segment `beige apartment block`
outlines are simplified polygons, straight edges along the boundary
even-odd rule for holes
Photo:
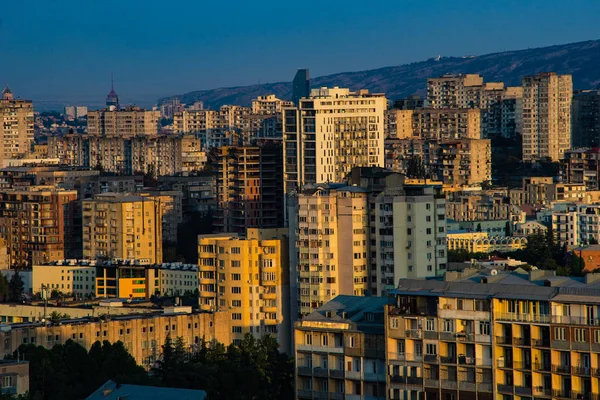
[[[6,189],[0,192],[0,236],[6,241],[8,248],[7,254],[9,263],[12,267],[30,266],[34,264],[40,264],[65,258],[65,252],[69,252],[72,245],[76,243],[75,236],[80,233],[74,231],[75,203],[77,199],[77,191],[63,190],[45,186],[31,186],[23,189]]]
[[[396,132],[396,138],[403,139],[445,140],[456,139],[481,139],[481,109],[453,108],[436,109],[432,108],[423,108],[425,109],[405,110],[398,110],[396,109],[388,110],[387,113],[395,114]]]
[[[33,265],[31,274],[32,278],[32,285],[31,289],[33,294],[42,293],[42,289],[47,289],[46,295],[50,297],[52,290],[66,294],[72,294],[83,297],[95,297],[96,293],[96,267],[89,265],[80,265]]]
[[[2,96],[0,96],[0,136],[1,140],[0,153],[0,163],[6,160],[17,158],[22,155],[30,152],[34,137],[34,111],[32,102],[30,101],[15,99],[10,89],[7,86],[2,92]]]
[[[155,199],[128,194],[107,193],[94,196],[93,199],[83,200],[83,256],[87,259],[110,259],[137,260],[150,264],[162,263],[162,209]]]
[[[547,72],[534,76],[526,76],[522,78],[523,94],[523,130],[522,134],[523,152],[523,161],[545,160],[556,161],[562,160],[566,151],[570,150],[571,142],[571,106],[573,91],[571,75],[558,75],[553,72]]]
[[[430,154],[430,164],[436,173],[435,178],[446,184],[450,184],[459,187],[491,182],[492,177],[491,170],[491,143],[489,139],[463,139],[465,140],[448,141],[444,141],[437,143],[431,145]]]
[[[260,115],[271,115],[281,113],[283,107],[292,107],[294,102],[279,99],[273,94],[269,94],[271,95],[259,96],[252,101],[252,113]]]
[[[155,135],[158,133],[160,117],[160,111],[156,110],[147,110],[133,106],[119,109],[107,109],[92,111],[88,111],[88,125],[87,130],[88,134],[96,136],[111,136],[130,137],[138,135]]]
[[[365,295],[369,288],[367,264],[369,239],[368,191],[364,188],[342,184],[320,184],[313,188],[307,188],[290,200],[289,208],[290,218],[290,238],[297,251],[292,254],[293,282],[297,287],[292,290],[292,296],[297,296],[296,303],[291,306],[297,309],[298,315],[307,315],[338,295]]]
[[[560,202],[580,202],[587,198],[587,191],[584,184],[554,182],[552,177],[530,177],[528,178],[523,178],[522,189],[510,190],[511,203],[520,206],[524,204],[539,205],[547,206],[553,203]]]
[[[469,74],[459,75],[447,74],[437,78],[429,78],[427,82],[427,101],[428,107],[435,108],[467,108],[478,102],[479,93],[483,84],[483,77],[477,74]]]
[[[367,90],[352,92],[347,88],[327,88],[313,89],[309,97],[300,100],[299,108],[283,108],[283,118],[285,193],[299,189],[306,183],[342,182],[355,166],[384,166],[384,132],[386,101],[384,94],[369,94]]]
[[[161,210],[162,220],[162,242],[177,243],[177,233],[179,224],[183,222],[183,207],[182,203],[183,195],[180,191],[176,191],[144,191],[136,193],[137,195],[151,199],[155,201]]]
[[[148,369],[152,367],[161,355],[161,348],[168,334],[173,339],[181,337],[188,349],[199,349],[202,339],[209,343],[219,342],[229,346],[231,342],[229,312],[203,313],[193,313],[189,307],[172,307],[164,309],[164,314],[152,315],[128,315],[117,319],[103,318],[95,318],[71,320],[64,320],[59,324],[34,323],[11,325],[0,331],[0,353],[5,356],[10,355],[22,344],[35,344],[49,349],[58,344],[63,344],[68,340],[72,340],[89,350],[94,343],[106,341],[113,343],[121,341],[138,364]]]
[[[391,170],[402,173],[414,173],[414,162],[421,162],[422,174],[427,174],[431,180],[439,181],[448,186],[458,188],[465,186],[476,185],[491,181],[491,144],[489,139],[468,139],[439,141],[433,140],[411,139],[389,139],[385,141],[386,159],[386,167]]]
[[[233,343],[239,343],[248,332],[259,338],[262,334],[271,334],[277,337],[282,349],[289,349],[290,324],[289,317],[289,275],[287,229],[248,229],[245,236],[232,233],[199,236],[198,247],[200,276],[199,280],[200,308],[204,311],[215,311],[230,310],[231,319],[228,323]]]

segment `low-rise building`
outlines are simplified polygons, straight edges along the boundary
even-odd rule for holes
[[[138,364],[148,369],[155,365],[161,354],[161,348],[168,334],[173,338],[182,337],[187,350],[194,351],[198,350],[202,340],[211,343],[218,342],[227,345],[231,344],[231,323],[229,310],[218,312],[192,312],[190,307],[172,307],[164,309],[162,314],[136,314],[98,318],[82,318],[61,320],[59,324],[49,324],[41,322],[33,322],[0,326],[0,353],[4,356],[12,355],[21,344],[35,344],[49,349],[58,344],[63,344],[68,340],[72,340],[89,350],[95,342],[108,340],[111,344],[120,340]]]
[[[384,324],[384,307],[389,301],[387,297],[369,297],[340,295],[323,305],[295,324],[294,334],[296,369],[296,398],[301,399],[327,398],[331,399],[366,398],[377,400],[387,398],[385,380],[386,374]]]
[[[490,253],[495,251],[504,252],[511,252],[525,248],[528,240],[524,237],[511,237],[499,236],[489,237],[487,232],[459,231],[449,231],[447,237],[448,251],[465,250],[472,253]]]
[[[0,360],[0,383],[1,381],[0,392],[2,395],[13,396],[24,396],[29,392],[30,384],[30,365],[29,361],[13,360]]]

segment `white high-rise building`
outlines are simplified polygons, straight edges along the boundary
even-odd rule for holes
[[[571,114],[572,90],[572,75],[558,75],[553,72],[531,76],[524,76],[522,82],[523,89],[522,112],[522,129],[523,161],[549,160],[558,161],[564,158],[564,152],[570,150],[571,140]]]
[[[285,189],[287,193],[300,189],[305,183],[342,182],[354,167],[384,166],[384,114],[386,107],[386,97],[382,94],[369,94],[367,90],[352,92],[346,88],[327,88],[313,89],[308,98],[300,99],[298,107],[283,109],[283,120]]]

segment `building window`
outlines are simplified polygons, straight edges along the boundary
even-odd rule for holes
[[[427,343],[426,346],[426,354],[429,355],[437,355],[437,345],[433,343]]]
[[[479,324],[479,334],[482,335],[490,335],[490,323],[486,321],[480,321]]]
[[[566,328],[556,327],[555,330],[555,340],[560,341],[565,341],[566,339]]]
[[[428,318],[426,321],[426,331],[435,331],[435,319],[431,318]]]
[[[587,340],[587,329],[584,329],[578,328],[574,330],[575,336],[575,341],[578,342],[586,342]]]
[[[312,345],[312,334],[308,333],[306,334],[305,335],[305,344],[310,345]]]
[[[454,320],[446,319],[443,322],[443,331],[446,332],[454,333],[455,329],[454,328]]]

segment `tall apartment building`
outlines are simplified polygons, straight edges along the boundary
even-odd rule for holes
[[[349,89],[335,87],[329,88],[313,89],[308,98],[301,99],[297,107],[283,109],[283,131],[285,160],[284,165],[285,193],[298,190],[306,183],[341,182],[355,166],[384,166],[384,112],[386,108],[386,98],[380,94],[370,94],[365,90],[351,93]]]
[[[213,235],[201,235],[198,239],[198,246],[200,278],[199,285],[200,307],[202,311],[215,311],[230,310],[231,318],[227,325],[234,343],[239,343],[248,332],[259,338],[262,334],[271,334],[277,337],[282,349],[289,349],[289,323],[289,279],[287,229],[249,229],[244,236],[233,233]]]
[[[447,74],[437,78],[429,78],[427,82],[427,106],[433,108],[471,108],[475,107],[479,108],[480,89],[483,84],[483,78],[477,74],[471,74],[457,75]]]
[[[427,107],[442,109],[472,108],[481,110],[481,130],[483,139],[500,134],[513,135],[518,127],[520,88],[516,87],[505,87],[502,82],[483,82],[483,78],[476,74],[464,74],[456,75],[448,74],[440,77],[428,79],[427,88]]]
[[[568,246],[582,246],[600,243],[600,230],[598,227],[600,224],[600,205],[596,204],[574,204],[568,206],[564,209],[558,210],[552,212],[552,223],[553,231],[557,241]]]
[[[511,204],[520,206],[525,204],[549,206],[554,203],[561,202],[580,202],[584,200],[586,196],[586,187],[582,184],[555,182],[552,177],[529,177],[523,179],[522,189],[510,190]]]
[[[147,110],[133,106],[120,109],[105,109],[92,111],[88,111],[87,129],[88,135],[99,136],[107,136],[130,137],[140,135],[155,135],[158,133],[160,117],[160,111],[156,110]]]
[[[501,108],[501,136],[510,139],[519,139],[522,133],[523,87],[507,87],[502,99]]]
[[[175,133],[195,133],[204,132],[212,130],[242,130],[247,128],[247,117],[251,115],[253,111],[252,108],[233,105],[222,105],[219,110],[206,110],[202,109],[194,110],[189,109],[180,111],[174,113],[174,120],[173,124]],[[267,96],[263,99],[259,99],[256,106],[257,110],[266,111],[276,104],[278,99]]]
[[[278,114],[282,112],[282,108],[287,107],[292,107],[294,102],[279,99],[273,94],[269,95],[259,96],[252,101],[252,113],[259,115],[267,115]]]
[[[292,307],[297,309],[297,315],[307,315],[338,295],[367,295],[370,287],[368,265],[369,225],[368,194],[366,189],[342,184],[320,184],[312,188],[306,188],[291,199],[288,205],[290,238],[290,248],[296,248],[290,254],[290,260],[292,292]]]
[[[566,181],[572,184],[584,184],[588,191],[600,190],[600,148],[584,149],[567,150],[564,154],[564,170]]]
[[[553,72],[531,76],[526,76],[522,78],[523,94],[523,130],[522,134],[523,152],[523,161],[545,160],[558,161],[564,157],[564,153],[571,148],[571,112],[572,88],[572,75],[558,75]]]
[[[572,142],[572,147],[575,149],[585,147],[597,148],[600,147],[600,90],[584,90],[582,91],[577,91],[573,94],[572,103],[572,130],[571,134]]]
[[[200,147],[200,139],[192,135],[163,135],[109,136],[83,135],[71,134],[60,137],[52,137],[49,141],[49,155],[59,159],[61,163],[68,165],[95,168],[108,172],[130,175],[138,173],[156,176],[171,175],[181,172],[193,170],[202,164],[204,156],[201,151],[197,151]]]
[[[220,232],[230,232],[245,233],[247,228],[275,228],[284,226],[282,159],[282,150],[280,145],[267,145],[260,147],[222,147],[218,149],[214,149],[212,163],[216,176],[216,189],[218,206],[214,221],[215,228]]]
[[[198,110],[185,110],[174,113],[173,129],[175,133],[194,133],[203,132],[208,130],[220,128],[219,123],[219,112],[215,110],[208,110],[200,109]]]
[[[57,189],[52,187],[33,186],[21,189],[5,189],[0,192],[0,236],[5,239],[8,247],[8,258],[10,266],[15,267],[29,266],[62,259],[76,251],[73,247],[77,244],[76,237],[80,235],[75,230],[75,219],[77,192]]]
[[[524,212],[518,207],[512,204],[506,191],[457,191],[448,194],[446,205],[446,214],[447,218],[457,221],[494,220],[508,220],[513,223],[524,222]]]
[[[385,143],[386,159],[386,167],[394,171],[411,175],[415,174],[415,162],[418,162],[423,176],[427,175],[431,179],[456,187],[480,184],[491,181],[491,144],[489,139],[468,139],[437,141],[433,140],[408,139],[387,139]]]
[[[384,309],[389,299],[385,297],[364,297],[339,295],[295,324],[294,334],[296,369],[295,383],[297,399],[311,399],[315,398],[342,399],[348,398],[380,400],[386,399],[386,378],[384,322]]]
[[[165,244],[169,243],[172,244],[177,243],[178,226],[183,220],[183,196],[180,191],[154,190],[137,192],[136,195],[149,198],[155,201],[161,210],[160,214],[162,215],[162,240]]]
[[[1,141],[0,152],[0,163],[6,160],[17,158],[21,155],[29,152],[34,140],[34,114],[33,105],[31,101],[17,99],[15,100],[12,92],[7,86],[2,92],[0,99],[0,137]]]
[[[407,184],[401,175],[387,171],[363,169],[356,169],[353,173],[351,184],[369,188],[370,193],[369,200],[369,254],[370,292],[375,295],[383,295],[396,286],[398,280],[407,277],[424,278],[436,276],[445,272],[447,265],[445,198],[440,185],[414,184]]]
[[[553,271],[532,271],[528,273],[502,273],[486,270],[449,274],[446,281],[404,280],[394,292],[396,303],[386,307],[385,327],[386,335],[387,395],[391,399],[428,398],[461,398],[489,400],[499,398],[543,398],[554,399],[593,398],[600,389],[599,374],[600,333],[598,329],[598,275],[589,273],[585,278],[554,277]]]
[[[154,264],[162,262],[162,209],[154,199],[128,194],[107,193],[98,195],[83,201],[83,256],[87,259],[111,259],[138,260]]]
[[[482,125],[480,109],[456,108],[434,109],[436,108],[422,108],[413,110],[391,109],[386,112],[395,115],[396,131],[396,135],[391,137],[402,139],[445,140],[468,139],[482,139],[481,127]]]

